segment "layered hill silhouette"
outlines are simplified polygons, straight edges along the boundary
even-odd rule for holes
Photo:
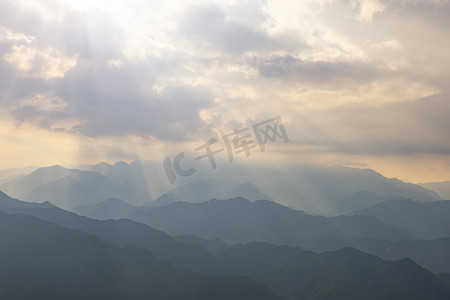
[[[24,176],[32,172],[37,169],[37,167],[29,166],[30,167],[16,168],[12,168],[1,170],[0,171],[0,184],[1,184],[12,181],[22,176]]]
[[[236,198],[227,200],[213,200],[202,203],[188,203],[180,202],[165,206],[136,211],[127,218],[140,222],[161,230],[174,236],[191,234],[204,239],[211,239],[218,238],[227,243],[242,243],[254,241],[268,242],[273,244],[297,246],[316,238],[325,237],[333,237],[339,239],[346,239],[355,237],[384,238],[391,240],[401,240],[414,237],[410,232],[389,226],[370,216],[359,216],[349,217],[345,216],[333,217],[314,216],[288,208],[270,201],[263,200],[251,202],[243,198]]]
[[[152,251],[158,258],[168,260],[173,264],[194,271],[209,274],[223,274],[223,270],[219,267],[208,252],[204,249],[196,245],[188,245],[178,241],[165,233],[140,223],[129,220],[112,220],[100,221],[81,216],[47,204],[35,204],[31,207],[27,206],[28,202],[20,201],[9,197],[3,193],[0,193],[0,211],[7,213],[20,213],[35,216],[43,220],[49,221],[67,227],[80,230],[94,235],[106,242],[122,246],[133,244]],[[8,202],[8,206],[2,204]]]
[[[447,299],[450,293],[443,274],[439,278],[410,260],[388,261],[349,248],[317,254],[300,249],[254,242],[244,245],[229,246],[218,240],[203,241],[204,248],[198,245],[202,240],[193,236],[178,237],[184,242],[178,241],[160,231],[130,220],[115,220],[99,221],[79,216],[45,203],[29,203],[13,199],[2,193],[0,197],[2,210],[15,215],[0,214],[0,237],[0,264],[7,267],[0,270],[1,294],[9,299],[32,299],[37,295],[46,299],[103,298],[119,299],[126,294],[128,299],[144,299],[150,295],[154,299],[273,299],[360,299]],[[259,205],[259,201],[254,203],[241,199],[233,199],[239,203],[244,201],[251,205]],[[277,205],[279,210],[290,209]],[[16,290],[23,290],[22,294],[17,295]],[[36,215],[39,219],[24,214]],[[263,204],[274,204],[264,200]]]
[[[344,214],[375,205],[382,202],[390,200],[401,200],[405,199],[401,197],[389,196],[382,196],[375,193],[370,192],[362,190],[356,192],[341,200],[338,204],[336,210],[336,214]]]
[[[446,181],[442,182],[437,182],[423,183],[419,185],[427,189],[435,192],[439,194],[439,196],[443,199],[450,200],[450,181]]]
[[[285,246],[276,246],[263,243],[252,243],[244,245],[238,245],[224,248],[216,256],[235,274],[247,275],[257,281],[265,283],[279,294],[287,295],[291,299],[413,299],[446,299],[449,295],[449,286],[430,272],[420,267],[410,259],[406,259],[395,261],[385,261],[377,257],[360,252],[352,248],[346,248],[336,251],[319,254]]]
[[[389,179],[372,170],[343,167],[306,164],[295,164],[283,166],[245,166],[234,164],[229,168],[223,168],[212,171],[198,170],[195,176],[184,181],[180,179],[173,186],[169,185],[162,165],[151,162],[137,161],[129,164],[122,162],[112,165],[104,163],[93,166],[83,166],[82,170],[54,166],[38,169],[0,184],[0,189],[10,195],[28,201],[42,202],[47,201],[66,209],[73,209],[81,205],[88,207],[112,198],[120,199],[133,206],[161,206],[180,201],[198,203],[214,199],[226,199],[236,197],[245,197],[252,201],[264,199],[272,200],[289,207],[317,214],[335,215],[349,212],[390,199],[411,199],[415,201],[434,201],[440,199],[438,194],[417,185],[405,183],[395,179]],[[129,212],[125,209],[122,216]],[[366,195],[357,195],[363,191]],[[90,210],[85,213],[91,214]]]
[[[182,243],[178,243],[170,236],[143,224],[127,220],[117,220],[99,221],[80,216],[58,208],[48,203],[30,203],[13,199],[0,192],[0,211],[29,214],[69,227],[79,229],[91,233],[108,242],[123,246],[129,243],[135,244],[152,251],[161,259],[166,259],[176,265],[192,270],[209,274],[223,274],[223,269],[213,262],[209,254],[199,247],[187,247]],[[341,239],[331,236],[320,236],[311,231],[312,235],[307,238],[302,238],[298,243],[285,239],[287,245],[300,246],[305,249],[320,252],[336,250],[350,246],[365,252],[390,260],[396,260],[404,258],[411,258],[422,266],[436,273],[445,272],[450,272],[450,238],[430,240],[415,240],[409,239],[398,241],[391,241],[385,238],[360,238]],[[210,241],[191,235],[177,236],[177,240],[191,244],[197,244],[213,253],[218,249],[228,245],[216,238]]]
[[[176,299],[184,300],[189,299],[279,299],[265,286],[243,277],[210,277],[193,273],[174,267],[168,263],[157,259],[150,251],[131,245],[121,247],[109,245],[86,233],[64,227],[29,216],[21,215],[8,215],[0,212],[0,298],[5,299]]]
[[[328,166],[308,164],[294,164],[290,166],[279,166],[275,168],[270,166],[254,168],[242,168],[237,166],[229,171],[225,170],[212,175],[206,179],[183,185],[174,189],[157,199],[153,206],[160,206],[179,201],[196,203],[208,201],[213,198],[220,199],[226,199],[236,196],[243,196],[246,191],[252,201],[264,199],[272,200],[289,207],[318,214],[338,214],[362,208],[361,204],[368,200],[366,196],[358,202],[344,201],[351,195],[361,191],[378,196],[378,201],[370,201],[365,205],[371,205],[389,199],[412,199],[418,201],[434,201],[440,199],[439,195],[418,185],[406,183],[396,179],[389,179],[372,170],[351,168],[339,166]],[[237,187],[238,183],[245,186]],[[241,194],[236,194],[236,188]],[[251,177],[251,183],[247,179]]]
[[[425,239],[429,239],[450,237],[450,201],[439,201],[427,203],[421,203],[407,200],[393,200],[387,201],[349,213],[349,215],[370,216],[374,216],[387,224],[395,225],[396,227],[406,229],[412,232],[418,237]]]
[[[60,166],[53,166],[51,167],[37,169],[28,175],[7,183],[1,185],[1,190],[14,197],[30,201],[40,202],[49,201],[54,204],[64,208],[71,208],[79,205],[95,203],[100,201],[99,199],[105,200],[114,196],[114,192],[117,188],[110,180],[100,173],[76,170],[77,169],[67,169]]]
[[[128,203],[120,199],[114,198],[113,198],[93,204],[85,205],[80,205],[73,208],[72,211],[80,215],[85,216],[92,218],[101,220],[114,219],[121,219],[124,215],[128,215],[139,209],[139,208]]]
[[[242,243],[257,241],[280,245],[298,246],[312,251],[321,252],[350,247],[390,260],[396,260],[404,258],[411,258],[422,266],[436,273],[450,271],[450,238],[432,239],[416,239],[411,231],[400,229],[396,226],[388,225],[376,218],[347,218],[343,216],[337,217],[329,217],[313,216],[287,208],[269,201],[256,201],[252,203],[242,198],[226,200],[215,200],[198,204],[178,202],[167,206],[136,211],[129,218],[149,225],[175,236],[186,236],[182,240],[198,244],[210,249],[211,244],[200,241],[219,239],[229,244]],[[437,208],[443,206],[447,201],[418,204],[430,208]],[[443,218],[450,215],[444,209],[440,209]],[[436,226],[436,235],[443,230],[440,226]],[[211,247],[218,248],[220,244],[216,243]],[[188,237],[193,234],[196,238]]]

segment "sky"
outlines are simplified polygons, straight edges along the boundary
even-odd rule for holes
[[[279,116],[290,140],[278,141],[265,150],[247,158],[241,152],[240,163],[250,160],[254,163],[307,162],[375,169],[386,176],[417,183],[450,180],[450,2],[435,0],[291,0],[242,1],[44,0],[0,1],[0,157],[0,169],[16,167],[142,160],[163,161],[165,157],[173,157],[182,152],[189,153],[213,139],[223,142],[226,135]]]

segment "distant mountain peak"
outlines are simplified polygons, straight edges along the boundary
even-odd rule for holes
[[[116,162],[114,165],[115,167],[120,166],[128,166],[129,164],[123,161],[118,161],[120,162]]]
[[[106,162],[103,162],[103,161],[95,165],[96,166],[100,167],[105,166],[112,166],[112,165]]]
[[[206,202],[213,202],[220,201],[218,202],[225,201],[237,203],[251,203],[251,201],[243,197],[233,197],[235,198],[225,199],[212,199],[209,201]]]

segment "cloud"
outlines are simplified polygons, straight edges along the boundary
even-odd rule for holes
[[[77,55],[73,55],[72,57],[65,56],[60,50],[50,47],[39,49],[30,43],[27,44],[13,45],[8,53],[4,54],[4,60],[16,66],[19,71],[24,73],[24,76],[28,76],[46,79],[58,77],[63,77],[66,72],[76,65]]]
[[[369,23],[372,23],[375,14],[384,12],[386,9],[386,5],[378,0],[352,0],[351,5],[359,8],[359,13],[357,17],[358,20]]]
[[[393,103],[386,105],[368,105],[361,104],[347,105],[324,111],[308,111],[308,113],[298,113],[295,129],[298,134],[295,139],[291,139],[291,143],[298,143],[305,146],[312,146],[319,151],[356,155],[373,155],[377,156],[392,155],[434,154],[445,155],[450,155],[450,133],[448,129],[450,125],[450,94],[444,93],[435,95],[417,100],[400,103]]]
[[[47,97],[60,99],[58,110],[53,106],[43,109],[41,104],[30,101],[22,101],[12,111],[12,115],[21,122],[29,121],[41,127],[54,128],[53,124],[58,124],[62,121],[77,121],[64,130],[92,137],[99,136],[115,136],[130,135],[149,136],[163,140],[184,140],[199,135],[203,130],[203,123],[199,116],[199,110],[209,107],[215,102],[212,96],[205,88],[190,86],[166,86],[157,94],[151,89],[153,82],[151,77],[139,78],[140,65],[126,64],[118,68],[106,65],[94,66],[90,65],[78,66],[68,72],[64,78],[53,81],[53,89],[50,95],[42,96],[45,100]]]
[[[54,2],[60,9],[59,17],[48,20],[40,18],[37,11],[29,10],[21,10],[19,5],[15,6],[2,1],[1,6],[18,14],[15,22],[9,18],[3,20],[10,29],[4,29],[0,41],[0,54],[1,60],[0,81],[3,109],[9,110],[11,115],[20,123],[27,122],[49,130],[69,132],[93,137],[98,136],[120,136],[133,135],[146,136],[163,140],[184,140],[198,136],[209,130],[199,116],[200,111],[214,104],[214,97],[207,89],[199,85],[179,83],[166,83],[157,94],[151,89],[160,77],[171,72],[176,58],[149,56],[137,61],[130,60],[121,52],[122,33],[108,15],[100,11],[81,12]],[[58,107],[50,105],[55,102],[58,98]]]
[[[293,80],[306,83],[317,83],[319,84],[342,80],[347,82],[364,83],[372,81],[386,75],[384,70],[372,64],[360,61],[306,61],[296,58],[290,55],[284,56],[273,56],[261,59],[256,59],[255,65],[261,75],[270,78],[274,78],[284,80]]]
[[[179,28],[186,38],[201,45],[205,42],[225,53],[236,54],[240,54],[247,51],[273,51],[286,49],[291,50],[296,50],[308,47],[304,41],[286,32],[279,32],[275,34],[270,34],[270,17],[264,9],[264,1],[249,1],[249,3],[232,6],[221,6],[213,4],[206,4],[190,7],[185,11],[179,24]]]
[[[400,155],[421,152],[448,154],[448,95],[449,35],[448,2],[371,0],[299,1],[185,1],[177,5],[137,1],[121,2],[123,10],[109,8],[95,5],[88,9],[74,7],[66,2],[54,0],[32,1],[0,1],[0,93],[1,113],[7,113],[20,125],[29,125],[82,138],[86,137],[116,139],[122,144],[129,137],[143,137],[156,143],[208,140],[218,132],[243,126],[250,120],[263,120],[279,114],[290,123],[289,134],[292,140],[314,150],[349,154]],[[432,93],[434,97],[417,100]]]
[[[181,23],[181,27],[189,38],[197,37],[213,45],[226,52],[235,53],[241,53],[248,50],[255,50],[259,49],[265,45],[269,44],[269,38],[260,30],[244,26],[230,19],[227,19],[225,14],[217,6],[209,5],[209,6],[198,8],[189,13],[185,20]]]

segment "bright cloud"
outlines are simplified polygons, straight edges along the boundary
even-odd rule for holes
[[[446,1],[346,0],[214,1],[195,0],[189,1],[95,1],[36,0],[32,1],[0,1],[0,113],[8,117],[9,126],[64,136],[68,139],[92,141],[107,140],[100,153],[119,153],[113,141],[126,145],[146,141],[155,147],[203,141],[232,129],[247,126],[254,121],[281,115],[290,125],[291,146],[322,154],[344,156],[347,163],[352,153],[361,163],[361,157],[393,156],[430,155],[450,156],[450,149],[444,121],[437,121],[448,117],[450,48],[449,22],[450,4]],[[124,146],[124,157],[131,157],[132,146]],[[87,156],[88,148],[76,150]]]

